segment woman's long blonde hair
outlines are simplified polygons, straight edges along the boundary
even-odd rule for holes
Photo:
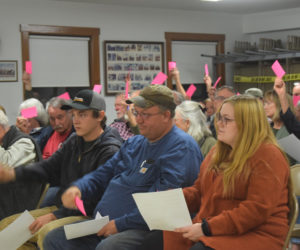
[[[212,158],[212,162],[208,170],[222,171],[223,176],[224,190],[223,195],[231,197],[233,195],[235,182],[236,178],[242,177],[246,181],[250,174],[250,169],[247,165],[247,161],[257,150],[262,143],[269,143],[278,146],[278,145],[269,124],[261,101],[253,97],[245,95],[240,95],[231,97],[225,100],[218,112],[220,112],[220,110],[225,103],[231,104],[234,109],[234,117],[238,130],[236,144],[233,148],[226,144],[218,140],[216,146],[215,152]],[[217,130],[218,132],[218,126],[216,126]],[[216,117],[217,120],[218,115]]]

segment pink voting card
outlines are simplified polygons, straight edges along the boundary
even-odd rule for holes
[[[190,97],[190,99],[196,90],[196,88],[194,84],[191,84],[187,90],[186,93],[186,95]]]
[[[272,67],[272,69],[277,77],[281,78],[285,75],[285,71],[284,70],[278,61],[277,59],[273,64]]]
[[[219,77],[215,83],[214,82],[213,88],[216,88],[221,79],[221,77]]]
[[[27,118],[31,118],[36,117],[38,116],[36,107],[29,107],[31,108],[22,109],[21,112],[22,117]]]
[[[80,212],[84,215],[87,216],[84,208],[83,201],[82,200],[77,197],[79,196],[76,196],[75,199],[75,203]]]
[[[57,97],[59,98],[67,100],[70,100],[71,99],[68,92],[66,92]]]
[[[95,84],[93,88],[93,91],[100,94],[101,93],[102,85],[96,84]]]
[[[125,98],[128,99],[129,97],[129,83],[130,82],[126,81],[125,94]]]
[[[297,96],[293,95],[293,103],[296,108],[297,104],[300,100],[300,96]]]
[[[32,62],[30,61],[26,61],[25,64],[25,69],[26,73],[31,74],[32,74]]]
[[[176,62],[175,61],[171,61],[169,62],[168,63],[168,67],[169,71],[170,71],[175,68],[176,68]]]
[[[152,84],[163,84],[168,77],[163,72],[159,72],[154,79],[153,78]]]
[[[208,66],[209,65],[205,64],[205,75],[208,76],[209,76],[209,73]]]

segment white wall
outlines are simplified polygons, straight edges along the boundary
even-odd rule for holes
[[[243,33],[250,33],[267,32],[284,30],[295,29],[299,29],[300,27],[299,18],[299,14],[300,8],[291,9],[276,11],[264,12],[260,13],[245,15],[243,19]]]
[[[44,0],[0,0],[0,60],[18,60],[19,66],[19,81],[10,83],[0,82],[0,103],[7,109],[9,118],[14,122],[17,113],[18,105],[22,102],[21,64],[22,60],[21,53],[21,46],[19,24],[30,24],[53,25],[71,26],[94,27],[99,27],[101,31],[100,38],[100,56],[101,60],[100,65],[101,83],[104,83],[104,76],[103,49],[102,45],[104,40],[165,41],[163,32],[217,33],[226,35],[226,41],[225,43],[226,51],[232,51],[235,40],[243,40],[244,36],[242,32],[242,16],[238,15],[203,12],[152,9],[138,8],[130,8],[110,5],[86,4],[67,2],[60,2]],[[107,103],[107,111],[108,121],[111,122],[115,117],[115,112],[113,107],[114,97],[106,97]],[[226,81],[231,83],[232,79],[231,65],[226,65]]]

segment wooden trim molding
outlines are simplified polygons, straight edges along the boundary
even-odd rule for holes
[[[215,42],[217,43],[216,48],[216,55],[223,54],[224,54],[224,50],[225,36],[224,34],[213,34],[195,33],[191,33],[169,32],[165,32],[166,50],[166,56],[167,62],[172,61],[172,42],[175,41],[185,41],[196,42],[194,41],[203,42]],[[216,75],[221,76],[222,76],[222,81],[221,79],[220,85],[224,84],[225,74],[225,65],[223,64],[218,64],[216,68]],[[170,77],[169,77],[167,81],[167,86],[172,89],[172,81]]]
[[[94,84],[100,84],[100,63],[99,46],[99,42],[100,28],[79,27],[59,26],[40,25],[22,24],[21,23],[20,27],[22,47],[22,66],[23,72],[25,69],[25,62],[30,60],[29,41],[31,35],[57,36],[85,37],[89,37],[89,70],[90,86],[92,89]],[[23,94],[24,92],[24,84],[23,86]]]

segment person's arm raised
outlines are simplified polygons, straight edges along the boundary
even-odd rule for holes
[[[281,78],[276,77],[275,80],[273,88],[277,94],[279,98],[281,106],[281,107],[283,114],[286,113],[289,107],[289,106],[286,94],[286,86],[284,82]]]

